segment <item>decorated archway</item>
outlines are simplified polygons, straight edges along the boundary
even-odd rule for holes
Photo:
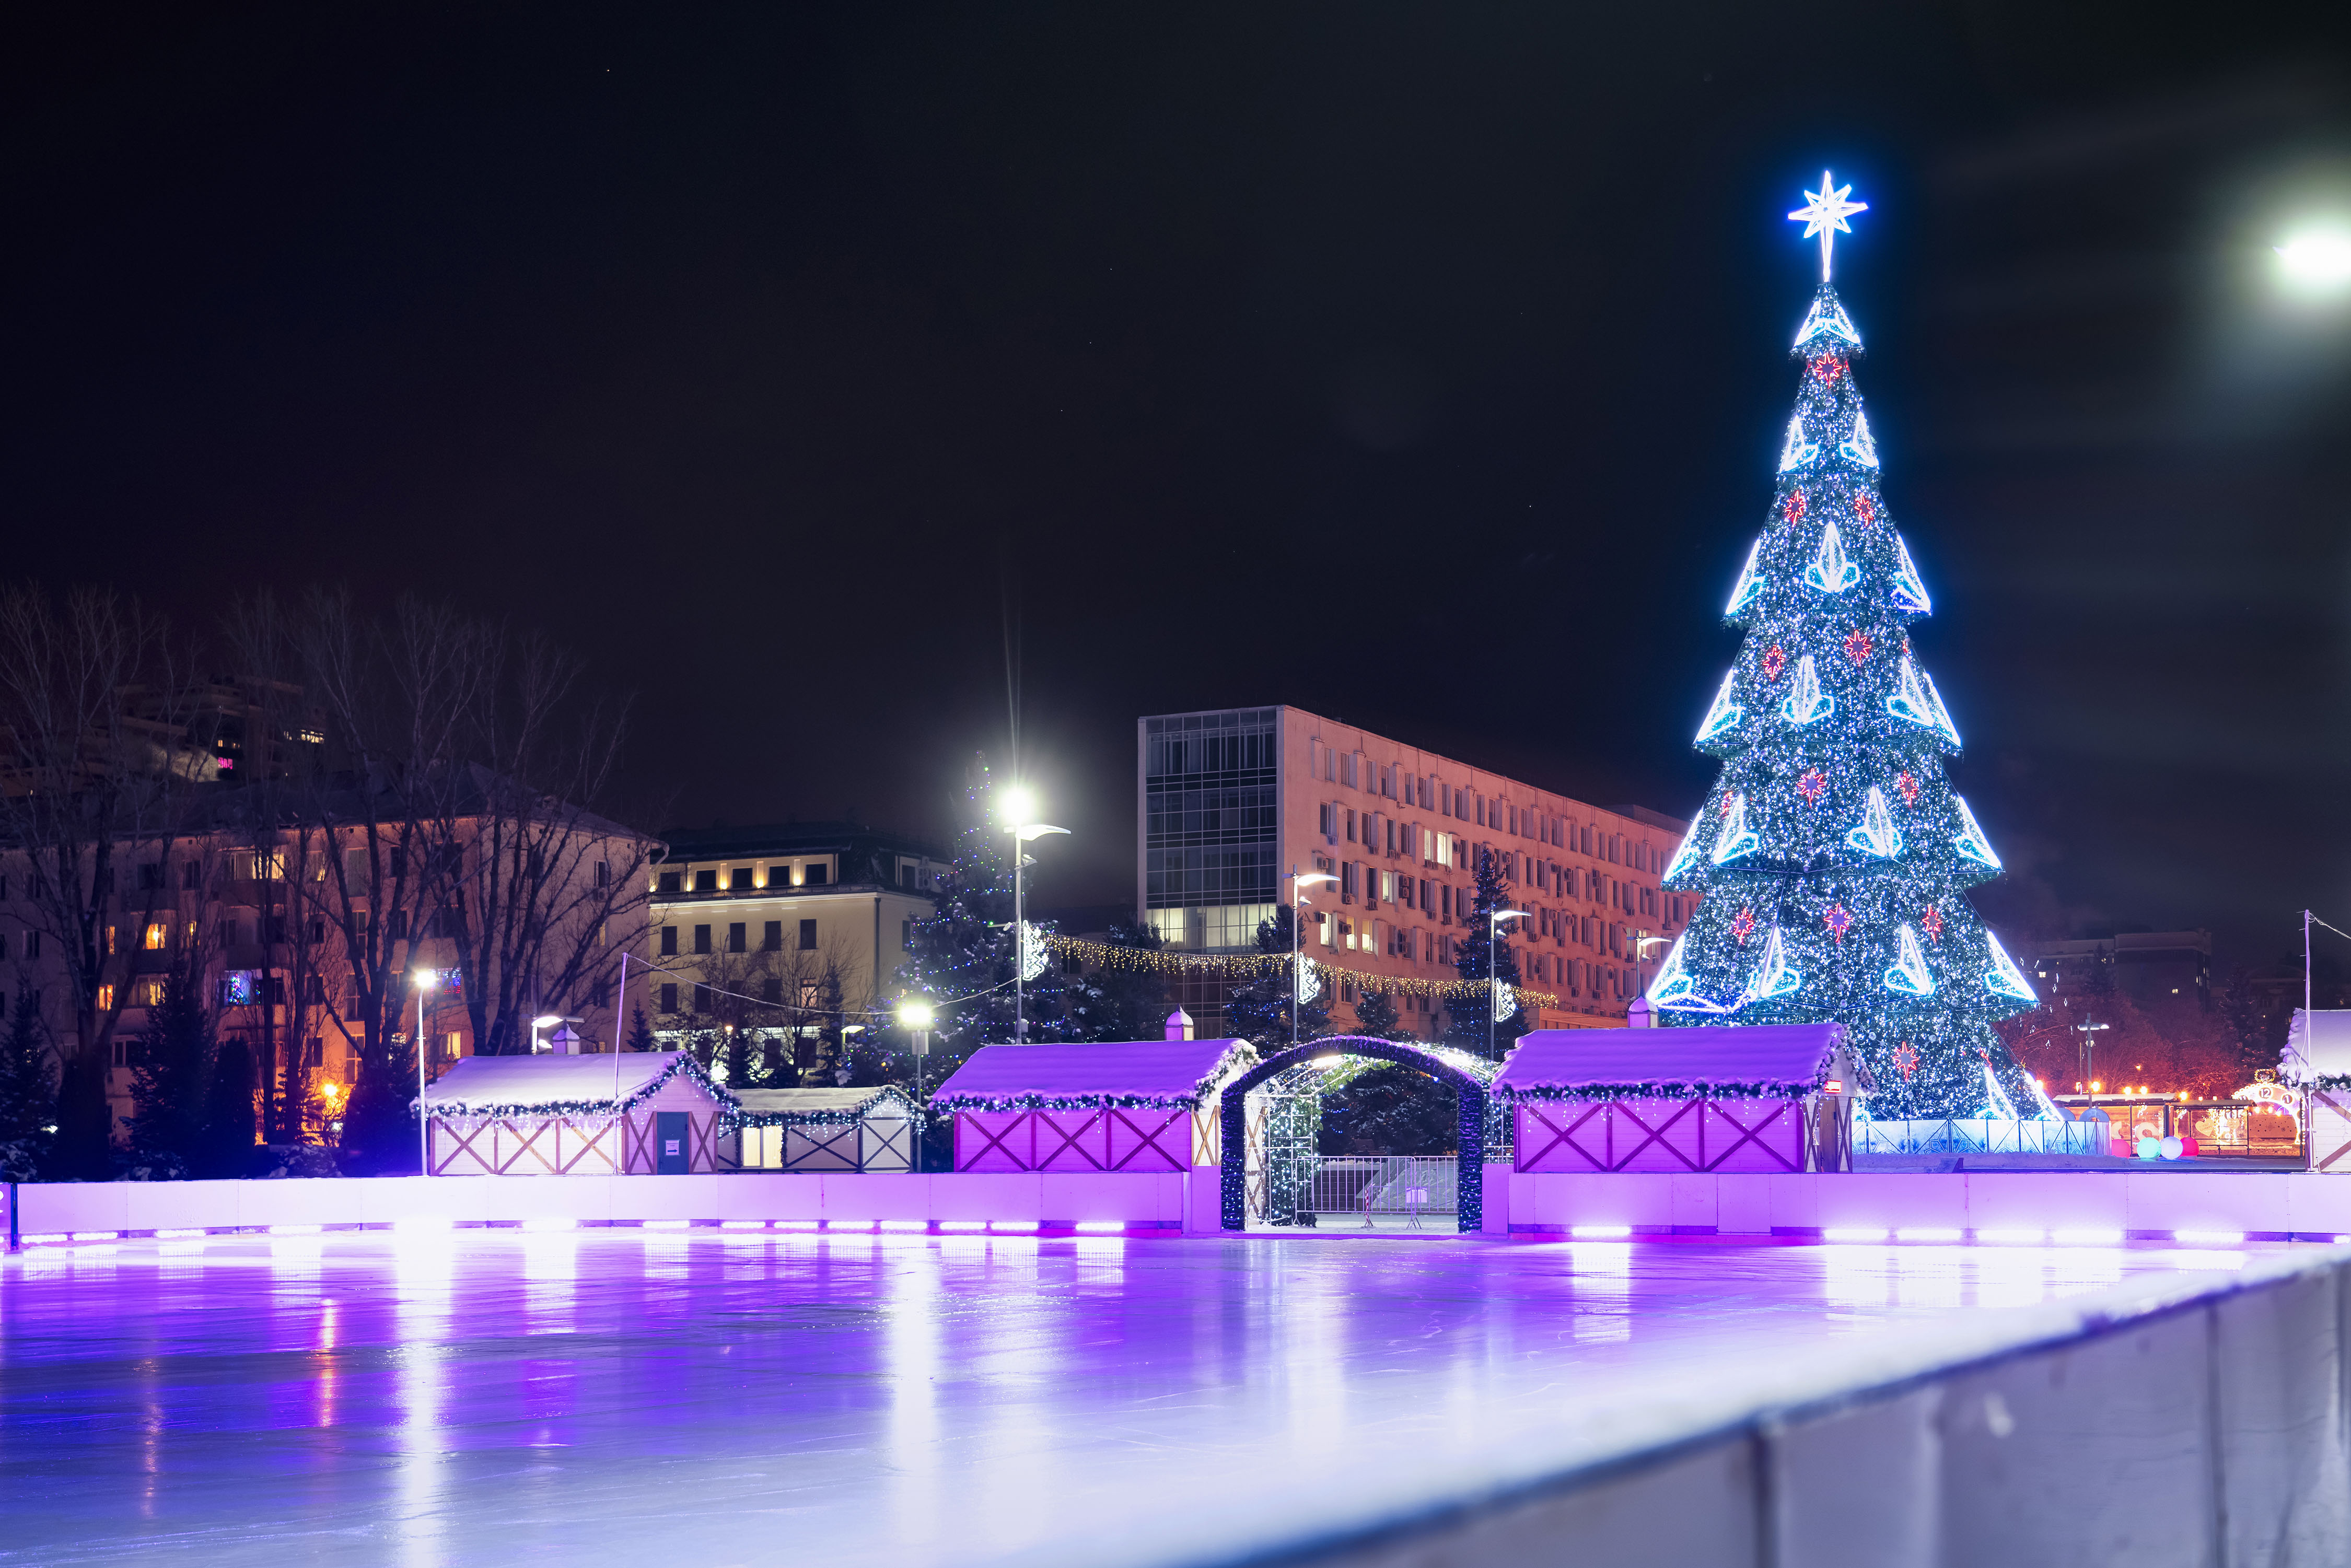
[[[1290,1072],[1332,1056],[1368,1058],[1407,1066],[1453,1088],[1458,1098],[1457,1229],[1467,1234],[1482,1229],[1482,1179],[1488,1143],[1488,1087],[1497,1066],[1462,1052],[1370,1036],[1322,1036],[1274,1053],[1222,1087],[1220,1173],[1221,1226],[1225,1230],[1245,1230],[1248,1223],[1247,1169],[1248,1132],[1246,1102],[1249,1092]]]

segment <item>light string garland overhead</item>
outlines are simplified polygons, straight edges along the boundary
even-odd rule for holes
[[[1244,981],[1271,976],[1288,977],[1290,961],[1289,953],[1189,954],[1120,946],[1050,933],[1044,939],[1045,946],[1066,961],[1172,975],[1186,974]],[[1302,958],[1308,975],[1352,984],[1364,992],[1437,998],[1458,998],[1483,1002],[1490,992],[1488,981],[1440,980],[1373,974],[1308,956]],[[1514,992],[1524,1002],[1557,1009],[1563,1003],[1559,994],[1520,986]]]

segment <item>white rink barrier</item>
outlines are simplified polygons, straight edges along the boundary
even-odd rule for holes
[[[1513,1455],[1508,1472],[1433,1501],[1384,1502],[1367,1487],[1351,1520],[1336,1512],[1295,1519],[1284,1537],[1192,1559],[1197,1568],[1285,1564],[1355,1568],[1552,1568],[1563,1563],[1650,1568],[1753,1563],[1781,1568],[1958,1568],[1977,1564],[2260,1564],[2263,1568],[2335,1568],[2351,1560],[2351,1454],[2346,1454],[2346,1349],[2351,1321],[2351,1249],[2253,1260],[2234,1275],[2147,1276],[2046,1308],[1951,1314],[1918,1331],[1844,1342],[1806,1366],[1715,1368],[1616,1410],[1562,1422],[1555,1442]]]
[[[18,1235],[28,1245],[126,1239],[158,1234],[488,1225],[776,1227],[935,1231],[989,1229],[1180,1232],[1185,1212],[1186,1174],[744,1174],[653,1176],[299,1178],[155,1183],[31,1184],[16,1186]]]

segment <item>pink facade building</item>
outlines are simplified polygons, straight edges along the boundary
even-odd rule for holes
[[[1450,980],[1479,851],[1499,855],[1515,905],[1531,913],[1508,932],[1524,984],[1534,1021],[1542,1027],[1614,1026],[1664,949],[1643,939],[1677,936],[1691,913],[1688,896],[1662,890],[1658,877],[1688,824],[1640,807],[1602,808],[1289,706],[1147,716],[1138,721],[1138,899],[1144,917],[1172,949],[1208,953],[1249,950],[1258,925],[1290,898],[1292,873],[1328,872],[1339,881],[1311,890],[1302,936],[1312,956],[1343,972],[1425,981]],[[1396,998],[1407,1024],[1433,1039],[1444,1030],[1443,998],[1405,991]],[[1180,992],[1206,1034],[1218,1033],[1226,989],[1201,981]],[[1359,988],[1342,977],[1336,1017],[1347,1022]]]

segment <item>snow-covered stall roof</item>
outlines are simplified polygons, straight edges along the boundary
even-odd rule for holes
[[[888,1106],[897,1113],[892,1119],[921,1119],[920,1112],[904,1090],[892,1084],[860,1088],[742,1089],[732,1093],[741,1109],[729,1119],[736,1126],[843,1125],[866,1119],[878,1107]]]
[[[1810,1093],[1824,1085],[1845,1040],[1843,1024],[1537,1030],[1524,1036],[1494,1081],[1491,1092],[1499,1099],[1770,1098]]]
[[[983,1046],[941,1085],[932,1103],[939,1110],[1003,1111],[1038,1109],[1197,1108],[1233,1069],[1255,1059],[1247,1040],[1226,1039]]]
[[[2292,1015],[2286,1047],[2282,1058],[2282,1075],[2294,1083],[2323,1082],[2328,1088],[2351,1086],[2351,1010],[2335,1009],[2296,1010]]]
[[[440,1119],[612,1113],[616,1099],[624,1111],[643,1103],[681,1073],[695,1081],[725,1107],[734,1107],[737,1099],[711,1080],[689,1051],[655,1051],[580,1055],[477,1056],[463,1058],[423,1092],[425,1115]]]

